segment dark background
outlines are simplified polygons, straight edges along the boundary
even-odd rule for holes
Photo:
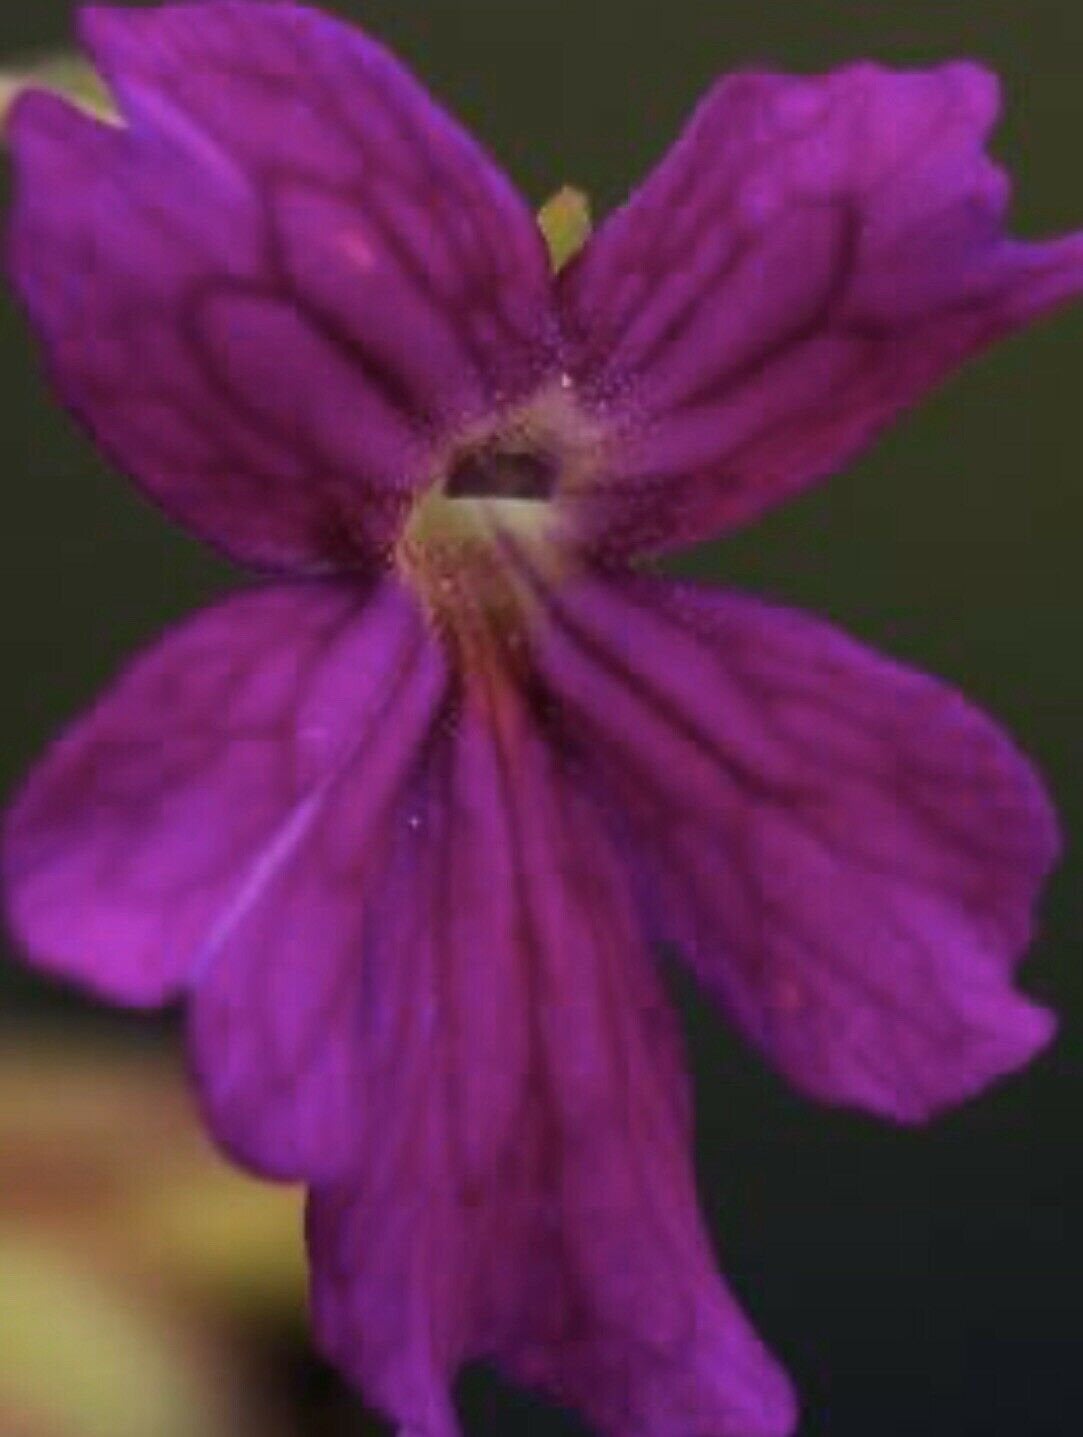
[[[806,1403],[802,1437],[1065,1437],[1080,1430],[1081,1368],[1083,985],[1079,960],[1081,891],[1078,855],[1072,853],[1053,884],[1026,982],[1065,1016],[1060,1042],[1034,1069],[931,1129],[901,1132],[797,1102],[685,991],[699,1103],[699,1157],[703,1197],[728,1272],[766,1339],[795,1374]],[[1019,338],[972,366],[847,473],[740,537],[685,558],[681,566],[825,612],[867,641],[957,682],[1010,726],[1047,773],[1071,834],[1083,821],[1079,750],[1083,671],[1079,653],[1083,314],[1076,311]],[[1083,9],[1063,0],[1022,3],[785,3],[773,0],[372,0],[332,5],[386,39],[492,147],[535,202],[566,180],[584,186],[604,212],[667,146],[693,102],[718,72],[756,62],[815,71],[861,55],[918,64],[962,54],[989,61],[1005,79],[1009,107],[996,147],[1017,177],[1016,228],[1030,236],[1083,223]],[[5,691],[0,711],[0,779],[6,792],[55,725],[81,708],[134,645],[235,581],[220,563],[142,505],[48,400],[22,321],[7,304],[0,315],[0,440],[4,489],[0,605]],[[171,1038],[145,1019],[107,1016],[6,963],[0,970],[0,1042],[30,1025],[60,1046],[91,1026],[120,1045]],[[573,1433],[581,1429],[478,1376],[464,1382],[464,1419],[472,1435]],[[62,0],[3,9],[0,57],[64,45],[72,6]]]

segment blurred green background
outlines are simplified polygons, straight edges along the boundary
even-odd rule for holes
[[[1026,981],[1065,1016],[1057,1049],[1030,1072],[929,1130],[902,1133],[799,1103],[683,988],[698,1087],[701,1190],[728,1272],[768,1341],[793,1370],[806,1402],[805,1437],[1068,1437],[1078,1431],[1083,1387],[1083,1146],[1083,966],[1078,962],[1083,890],[1074,851],[1055,880]],[[1067,314],[976,363],[848,472],[750,532],[682,559],[680,567],[802,604],[832,617],[866,640],[957,682],[1011,727],[1048,774],[1070,833],[1083,826],[1081,608],[1083,311]],[[1028,236],[1083,223],[1083,9],[1059,0],[894,3],[673,0],[343,0],[331,7],[383,36],[488,143],[537,203],[565,180],[584,186],[604,213],[667,146],[690,107],[717,73],[753,63],[815,71],[859,55],[915,65],[965,53],[990,62],[1005,79],[1009,107],[996,147],[1017,177],[1016,227]],[[141,504],[49,401],[22,321],[8,304],[0,314],[0,433],[6,489],[0,603],[6,699],[0,709],[0,781],[7,790],[57,724],[80,709],[133,646],[236,581],[222,565]],[[2,1119],[4,1086],[53,1094],[52,1109],[92,1081],[171,1082],[141,1065],[174,1043],[169,1024],[106,1014],[7,964],[0,968],[0,1250],[15,1239],[49,1263],[87,1245],[62,1237],[63,1214],[42,1225],[26,1147],[67,1154],[72,1146],[42,1115],[14,1142]],[[182,1300],[186,1330],[221,1333],[214,1357],[192,1379],[241,1393],[243,1412],[221,1430],[317,1434],[382,1432],[304,1352],[291,1204],[263,1217],[281,1237],[220,1274],[230,1291],[274,1267],[260,1299],[231,1308],[228,1341],[215,1285]],[[582,1429],[475,1373],[463,1383],[464,1422],[473,1436],[572,1434]],[[138,1256],[124,1222],[108,1240],[128,1293],[179,1265],[168,1251],[222,1230],[197,1182],[182,1239],[164,1228]],[[14,61],[65,46],[72,6],[64,0],[3,9],[0,57]],[[161,1124],[150,1112],[124,1120],[99,1154],[129,1147],[140,1180],[165,1174]],[[120,1434],[71,1413],[35,1418],[29,1400],[0,1436]],[[3,1349],[27,1308],[11,1307],[20,1261],[1,1264],[0,1397],[4,1389]],[[46,1312],[39,1355],[61,1385],[67,1371]],[[168,1437],[175,1429],[153,1414],[134,1418],[133,1437]],[[169,1346],[176,1333],[147,1319],[143,1332]],[[176,1364],[192,1363],[191,1342],[171,1349]],[[57,1180],[79,1194],[83,1168]],[[87,1070],[56,1067],[75,1052]],[[139,1328],[135,1296],[120,1305]]]

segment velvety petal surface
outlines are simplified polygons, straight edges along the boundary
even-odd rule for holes
[[[218,920],[200,952],[188,1014],[190,1057],[210,1125],[220,1142],[244,1164],[278,1178],[313,1181],[339,1171],[355,1158],[365,1083],[378,1046],[371,993],[379,984],[385,955],[371,951],[369,909],[381,905],[386,851],[414,815],[409,803],[415,770],[443,717],[450,684],[444,657],[407,595],[390,585],[382,603],[345,634],[324,670],[304,693],[296,724],[297,740],[325,745],[346,724],[350,732],[345,760],[299,805],[243,890]],[[406,948],[395,960],[410,973],[413,953]],[[410,909],[416,901],[407,889],[399,898]]]
[[[709,94],[674,147],[628,203],[610,218],[560,278],[572,347],[569,367],[584,394],[618,431],[604,478],[572,497],[584,532],[610,550],[659,549],[709,537],[748,519],[846,462],[894,416],[979,349],[1083,289],[1083,235],[1032,245],[1004,236],[1008,180],[983,152],[999,103],[995,79],[972,63],[955,63],[927,72],[897,73],[863,63],[817,79],[753,73],[726,79]]]
[[[1012,970],[1031,937],[1034,898],[1058,851],[1057,828],[1038,778],[1002,732],[945,685],[877,656],[820,621],[733,594],[651,579],[585,579],[550,596],[536,654],[564,734],[574,735],[609,802],[625,814],[620,829],[654,938],[675,944],[743,1031],[800,1089],[828,1102],[856,1105],[901,1121],[919,1121],[1027,1062],[1052,1036],[1053,1017],[1012,988]]]
[[[445,664],[410,596],[389,580],[369,595],[316,583],[244,593],[180,626],[132,664],[97,705],[47,752],[5,817],[3,871],[11,927],[32,962],[126,1005],[153,1006],[192,989],[192,1052],[216,1134],[250,1163],[284,1176],[326,1172],[357,1119],[355,996],[360,978],[357,949],[366,859],[445,694]]]
[[[8,122],[17,178],[9,252],[12,272],[61,395],[107,453],[176,519],[237,557],[266,567],[361,566],[388,545],[411,489],[433,475],[433,456],[450,429],[491,409],[497,396],[514,398],[543,371],[552,334],[547,251],[530,212],[491,161],[380,46],[337,20],[288,4],[218,3],[86,11],[79,17],[82,39],[117,97],[124,124],[104,124],[44,91],[24,93]]]
[[[481,1356],[582,1412],[599,1433],[622,1437],[764,1437],[791,1433],[796,1418],[788,1385],[719,1281],[695,1205],[688,1098],[679,1037],[642,940],[623,867],[578,778],[530,729],[515,698],[505,693],[496,718],[467,709],[429,751],[369,909],[363,960],[369,973],[364,1022],[369,1071],[355,1171],[348,1181],[316,1187],[308,1218],[315,1318],[323,1350],[410,1437],[454,1437],[458,1430],[448,1388],[460,1363]]]

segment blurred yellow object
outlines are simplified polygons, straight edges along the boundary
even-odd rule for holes
[[[299,1199],[295,1190],[269,1187],[240,1178],[226,1167],[191,1174],[187,1179],[144,1193],[132,1208],[132,1242],[148,1264],[161,1255],[166,1280],[239,1306],[286,1312],[300,1310],[305,1279]]]
[[[158,1054],[124,1052],[46,1034],[0,1051],[0,1437],[226,1437],[269,1428],[233,1351],[249,1327],[302,1324],[303,1292],[300,1193],[246,1178],[217,1154],[200,1130],[191,1095],[176,1065]]]
[[[160,1056],[114,1052],[91,1045],[74,1052],[66,1036],[62,1052],[41,1041],[0,1052],[0,1223],[17,1224],[94,1253],[110,1266],[183,1291],[186,1297],[274,1306],[285,1312],[300,1307],[304,1275],[299,1190],[255,1181],[229,1165],[203,1136],[185,1080],[173,1064]]]
[[[564,186],[546,201],[538,213],[538,223],[547,244],[553,269],[558,272],[581,250],[590,235],[592,227],[589,199],[585,193],[571,186]]]
[[[33,59],[0,70],[0,129],[10,108],[20,92],[29,87],[48,89],[69,99],[83,109],[101,119],[119,122],[117,109],[101,77],[83,58],[71,53]]]
[[[205,1355],[174,1323],[91,1270],[81,1271],[70,1257],[0,1226],[0,1332],[0,1432],[41,1432],[63,1437],[215,1437],[236,1434],[236,1410],[227,1395],[228,1388]]]

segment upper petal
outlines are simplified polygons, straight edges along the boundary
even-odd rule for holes
[[[524,1383],[547,1390],[612,1437],[683,1437],[695,1431],[726,1437],[782,1437],[794,1427],[790,1389],[717,1277],[695,1203],[686,1087],[679,1038],[641,938],[624,868],[578,780],[530,729],[513,695],[503,694],[495,721],[467,707],[429,755],[379,885],[367,928],[369,1092],[353,1170],[313,1194],[309,1230],[317,1329],[324,1349],[401,1428],[422,1437],[451,1437],[457,1430],[447,1388],[461,1362],[487,1356]]]
[[[623,809],[622,833],[654,936],[677,945],[743,1030],[802,1090],[829,1102],[855,1104],[903,1121],[922,1119],[1024,1063],[1050,1039],[1054,1021],[1011,986],[1012,969],[1031,938],[1035,897],[1058,852],[1057,829],[1041,784],[1006,736],[947,687],[870,653],[821,622],[739,596],[660,581],[585,580],[553,597],[536,652],[564,732],[576,735],[605,794]]]
[[[1004,237],[1007,179],[983,152],[999,104],[995,79],[973,64],[957,63],[924,73],[895,73],[863,63],[818,79],[747,73],[724,81],[705,99],[672,151],[625,206],[610,218],[562,277],[564,310],[576,345],[570,369],[619,434],[606,480],[578,497],[584,531],[612,549],[656,549],[705,538],[745,521],[800,487],[839,468],[893,417],[974,352],[1083,289],[1083,234],[1037,245]]]
[[[244,561],[287,568],[363,562],[387,546],[412,488],[430,477],[431,455],[446,431],[525,387],[546,363],[551,282],[544,244],[528,209],[490,160],[379,45],[333,19],[287,4],[207,3],[129,10],[85,10],[79,23],[89,51],[117,97],[125,124],[103,124],[40,90],[22,95],[9,121],[17,178],[10,248],[11,268],[61,395],[107,453],[176,519]]]

